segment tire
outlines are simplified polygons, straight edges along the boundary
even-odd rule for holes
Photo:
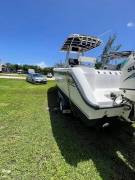
[[[62,114],[70,114],[71,112],[68,102],[60,92],[58,96],[59,109]]]
[[[63,102],[60,98],[59,104],[59,108],[61,113],[63,114],[64,106]]]
[[[31,82],[34,84],[36,84],[36,83],[32,78]]]

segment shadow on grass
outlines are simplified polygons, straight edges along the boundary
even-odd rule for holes
[[[65,116],[54,110],[57,105],[56,100],[57,95],[56,92],[57,91],[56,87],[48,89],[48,103],[52,128],[53,134],[59,148],[61,152],[61,154],[64,158],[66,162],[72,166],[77,167],[77,163],[85,161],[92,160],[96,168],[100,175],[104,179],[116,179],[114,180],[120,179],[126,180],[135,179],[135,140],[125,132],[129,130],[133,132],[134,128],[128,126],[115,120],[112,126],[105,131],[99,131],[93,128],[88,127],[83,123],[79,120],[74,117],[70,116]]]

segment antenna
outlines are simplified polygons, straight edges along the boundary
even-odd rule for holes
[[[108,30],[100,34],[98,37],[101,37],[107,34],[113,30],[111,29]]]

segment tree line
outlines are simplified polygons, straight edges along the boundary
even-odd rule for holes
[[[25,73],[28,73],[28,69],[34,69],[35,71],[35,72],[44,74],[45,75],[48,73],[52,73],[53,75],[53,67],[49,67],[41,68],[40,66],[34,65],[30,65],[26,64],[22,65],[16,64],[6,63],[6,70],[7,72],[11,72],[15,73],[19,70],[22,70],[24,74]]]

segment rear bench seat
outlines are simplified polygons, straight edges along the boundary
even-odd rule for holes
[[[88,69],[90,70],[86,72],[86,71],[84,72],[87,79],[89,83],[93,90],[93,94],[96,100],[96,101],[100,107],[109,107],[113,106],[113,101],[110,97],[111,92],[115,92],[117,94],[121,93],[119,89],[120,83],[121,72],[119,71],[101,70],[90,69]]]

